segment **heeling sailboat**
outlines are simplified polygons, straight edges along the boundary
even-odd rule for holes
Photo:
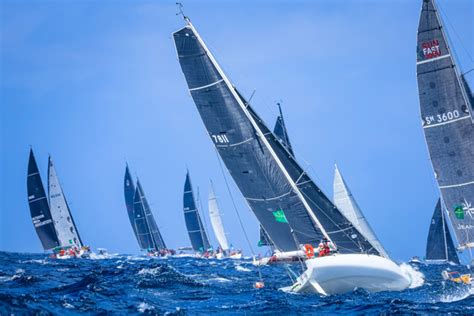
[[[456,237],[458,250],[468,255],[463,257],[468,263],[473,261],[474,235],[474,128],[472,113],[472,99],[467,84],[460,75],[452,54],[436,7],[433,0],[423,0],[418,30],[417,47],[417,75],[421,115],[426,142],[440,192],[442,203],[441,207],[446,209]]]
[[[310,291],[325,294],[332,294],[350,291],[357,287],[371,291],[390,290],[400,290],[409,286],[410,280],[395,263],[383,257],[344,216],[322,192],[288,152],[240,94],[226,76],[188,18],[185,18],[187,25],[173,34],[179,61],[191,94],[209,134],[228,170],[256,216],[277,248],[284,251],[299,250],[300,244],[317,244],[324,236],[339,253],[335,255],[306,260],[307,269],[292,287],[286,290],[298,292]],[[274,221],[286,224],[279,226],[271,225]]]
[[[426,263],[442,263],[451,262],[456,264],[460,264],[449,229],[447,220],[445,217],[445,213],[442,209],[440,199],[438,199],[432,218],[429,230],[426,249]]]
[[[167,249],[166,245],[164,241],[157,225],[154,217],[151,211],[151,209],[145,195],[139,179],[137,179],[137,191],[136,191],[140,198],[143,207],[144,213],[148,226],[153,242],[155,251],[159,251],[162,250]]]
[[[345,216],[365,237],[377,250],[383,257],[389,258],[387,253],[375,234],[375,233],[366,219],[352,194],[342,176],[336,164],[335,166],[335,170],[333,187],[334,193],[334,203]]]
[[[85,257],[89,255],[90,251],[89,247],[84,246],[77,229],[69,207],[58,179],[51,157],[48,158],[48,195],[46,195],[41,179],[38,167],[32,149],[30,149],[28,168],[27,185],[28,196],[30,211],[35,228],[45,250],[53,250],[53,257],[60,259],[65,259],[73,257]]]
[[[190,178],[189,171],[186,174],[186,178],[184,187],[183,200],[183,209],[185,220],[186,226],[193,250],[198,254],[206,254],[211,248],[209,241],[196,204]]]
[[[148,256],[163,256],[176,253],[172,250],[167,248],[157,225],[141,184],[140,180],[137,178],[136,187],[133,182],[127,165],[124,180],[124,192],[128,215],[131,221],[131,224],[141,250],[146,251]],[[133,204],[130,206],[130,200],[133,196]]]
[[[61,246],[55,229],[48,202],[34,154],[32,149],[30,149],[28,166],[27,183],[27,188],[28,200],[32,221],[38,236],[42,244],[44,250],[50,250],[56,247]]]

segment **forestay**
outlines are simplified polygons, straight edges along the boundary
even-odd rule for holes
[[[389,258],[389,256],[376,236],[370,225],[366,219],[344,180],[337,166],[335,166],[334,182],[333,186],[334,196],[334,203],[345,216],[365,237],[377,250],[383,257]]]
[[[43,246],[44,250],[52,249],[60,245],[54,226],[49,205],[33,152],[31,148],[29,156],[27,180],[27,186],[28,200],[32,221],[38,236]]]
[[[192,187],[190,179],[189,172],[187,172],[186,177],[184,188],[183,201],[183,208],[185,220],[186,225],[191,243],[193,250],[197,252],[202,252],[206,251],[210,249],[210,244],[204,227],[201,220],[195,201]]]
[[[179,60],[191,94],[209,134],[226,166],[250,207],[278,249],[284,251],[299,249],[299,244],[317,244],[323,236],[327,236],[342,253],[379,253],[372,247],[319,189],[258,116],[230,82],[221,69],[190,22],[188,20],[188,25],[173,34]]]
[[[426,261],[440,261],[453,262],[459,265],[459,261],[449,229],[445,213],[442,209],[440,200],[438,199],[431,221],[427,242],[426,251]]]
[[[471,112],[472,108],[465,87],[462,82],[449,47],[439,15],[432,0],[424,0],[422,8],[418,31],[417,56],[417,75],[422,122],[431,160],[442,198],[452,223],[459,245],[459,249],[474,248],[474,128]]]
[[[83,245],[78,232],[71,213],[67,202],[57,176],[57,174],[51,158],[49,156],[48,163],[48,189],[51,213],[58,238],[61,247],[67,247],[72,246],[81,247]]]

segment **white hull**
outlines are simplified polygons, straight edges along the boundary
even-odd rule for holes
[[[273,255],[270,257],[265,257],[258,259],[254,258],[253,263],[253,265],[258,266],[259,266],[276,263],[285,263],[297,261],[300,259],[302,260],[306,260],[306,256],[304,252],[305,251],[297,250],[296,251],[282,252],[277,252]]]
[[[313,258],[306,261],[307,270],[299,277],[293,286],[281,289],[285,291],[300,293],[317,293],[325,295],[340,294],[352,291],[357,288],[366,290],[370,292],[391,291],[400,291],[409,287],[411,283],[411,277],[407,274],[403,272],[401,268],[389,259],[380,256],[360,254],[336,254],[330,256]]]

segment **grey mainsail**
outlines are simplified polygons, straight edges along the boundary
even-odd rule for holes
[[[145,216],[150,232],[151,236],[153,240],[154,248],[157,250],[162,249],[166,249],[166,246],[161,234],[157,225],[154,217],[151,211],[151,209],[144,193],[143,189],[139,180],[137,178],[137,187],[143,206]]]
[[[434,1],[430,0],[423,0],[422,8],[418,30],[417,51],[417,75],[422,122],[429,153],[444,205],[448,212],[458,244],[458,249],[463,250],[468,249],[472,259],[472,250],[474,244],[474,125],[471,113],[472,109],[470,102],[471,97],[466,90],[467,86],[462,80],[449,47],[446,35]]]
[[[83,245],[68,204],[60,183],[51,157],[48,158],[48,194],[49,198],[51,215],[52,217],[58,238],[61,247],[69,247],[71,246],[82,247]]]
[[[185,220],[186,225],[191,243],[193,250],[198,252],[202,252],[206,251],[210,248],[210,244],[205,230],[201,220],[198,208],[197,208],[190,179],[189,171],[187,172],[186,177],[184,188],[183,201],[183,208]]]
[[[30,149],[28,166],[27,183],[27,188],[28,200],[32,221],[38,236],[42,244],[44,250],[52,249],[60,245],[51,214],[49,205],[34,155],[33,150]]]
[[[333,189],[334,193],[334,203],[345,216],[364,236],[377,250],[383,257],[389,258],[387,253],[375,234],[375,233],[366,219],[342,176],[336,164],[335,169]]]
[[[449,229],[445,213],[442,209],[440,198],[438,200],[432,218],[427,241],[426,252],[426,261],[445,262],[452,262],[458,264],[460,263]]]
[[[280,141],[285,148],[290,152],[290,154],[294,156],[293,150],[290,141],[286,127],[284,120],[282,111],[280,103],[277,103],[279,110],[279,115],[277,118],[274,128],[274,133]]]
[[[128,164],[127,163],[124,178],[124,194],[126,207],[128,216],[134,233],[140,245],[140,240],[138,236],[137,228],[135,223],[134,206],[134,200],[135,188],[133,180],[129,170]],[[139,246],[143,249],[143,247]]]
[[[317,244],[323,236],[329,238],[341,253],[371,253],[378,254],[377,250],[364,238],[321,191],[283,146],[227,78],[191,23],[187,18],[187,25],[173,34],[180,64],[192,96],[211,139],[230,173],[255,215],[279,250],[288,251],[299,249],[299,245],[304,243]]]

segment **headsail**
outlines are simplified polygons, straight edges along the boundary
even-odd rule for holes
[[[60,244],[63,247],[73,246],[82,247],[83,245],[75,224],[63,191],[59,182],[56,171],[50,156],[48,162],[48,190],[51,213]]]
[[[449,215],[460,249],[474,248],[474,126],[471,114],[472,108],[465,86],[462,82],[449,47],[446,35],[433,0],[424,0],[422,8],[418,31],[417,56],[417,74],[420,104],[424,132],[431,160],[442,198]]]
[[[205,230],[200,217],[195,201],[192,187],[190,179],[189,172],[187,172],[186,177],[184,188],[183,201],[183,208],[185,219],[186,225],[191,243],[194,251],[202,252],[206,251],[210,248],[210,244]]]
[[[290,152],[290,154],[294,156],[293,150],[290,141],[287,131],[282,112],[280,103],[277,103],[279,110],[279,115],[277,118],[274,129],[274,133],[280,141],[285,148]]]
[[[209,193],[208,203],[209,213],[211,224],[217,240],[218,240],[219,244],[223,251],[227,251],[229,249],[229,245],[227,239],[224,229],[221,216],[218,205],[216,196],[215,195],[214,190],[211,182],[211,190]]]
[[[440,199],[438,199],[432,218],[427,241],[426,252],[426,261],[444,261],[459,264],[459,261],[449,229],[445,213],[442,209]]]
[[[137,189],[140,195],[147,223],[153,240],[154,248],[157,250],[162,249],[166,249],[166,246],[158,227],[155,220],[148,202],[145,196],[143,189],[139,180],[137,178]]]
[[[32,149],[30,149],[29,160],[28,164],[27,185],[28,201],[33,224],[44,249],[45,250],[52,249],[60,245],[53,222],[48,202],[43,185]]]
[[[140,240],[138,236],[137,228],[135,224],[134,205],[134,200],[135,188],[132,177],[130,173],[128,165],[126,167],[124,178],[124,190],[125,202],[130,222],[134,233],[139,243],[140,243]]]
[[[378,253],[361,235],[322,192],[282,145],[231,83],[223,72],[191,23],[187,19],[188,25],[173,34],[179,60],[191,94],[210,136],[227,168],[259,221],[278,249],[284,251],[299,249],[299,244],[309,243],[316,244],[326,235],[342,253]],[[281,225],[271,225],[276,221]]]
[[[334,203],[345,216],[365,237],[377,250],[383,257],[390,258],[373,231],[355,200],[352,194],[344,180],[337,166],[335,166],[334,183],[333,187],[334,189]]]

